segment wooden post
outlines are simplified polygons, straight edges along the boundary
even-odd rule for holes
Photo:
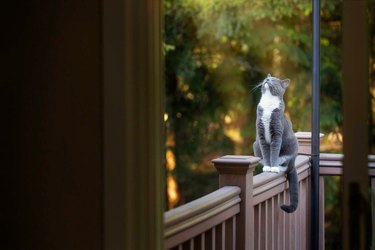
[[[343,0],[343,15],[342,24],[343,36],[342,40],[343,46],[342,64],[343,98],[343,135],[344,139],[343,150],[344,155],[343,164],[343,175],[341,180],[342,186],[342,207],[343,215],[342,219],[343,235],[343,249],[369,249],[370,235],[368,234],[369,230],[369,219],[367,213],[369,209],[368,174],[368,154],[369,150],[368,145],[368,118],[369,112],[368,108],[369,86],[368,76],[369,62],[368,37],[369,31],[367,15],[367,1],[363,0]]]
[[[294,134],[297,138],[299,146],[298,153],[298,154],[302,155],[306,155],[310,156],[312,151],[311,152],[312,144],[312,133],[310,132],[298,132]],[[321,133],[320,136],[321,140],[323,138],[324,134]]]
[[[324,177],[320,176],[319,179],[320,184],[319,187],[319,226],[318,224],[319,230],[319,241],[318,245],[320,250],[324,250],[325,246],[325,241],[324,220]],[[312,136],[311,132],[297,132],[295,134],[297,138],[299,145],[298,154],[303,155],[311,156],[312,150]],[[307,214],[305,215],[310,216],[311,212],[310,210]],[[320,134],[320,138],[323,138],[324,134]],[[310,219],[308,223],[312,223]],[[311,186],[307,188],[311,189]]]
[[[164,177],[164,123],[163,119],[164,109],[164,93],[162,51],[162,2],[158,0],[140,0],[134,1],[113,0],[101,1],[100,5],[102,9],[100,22],[102,29],[102,37],[101,41],[102,51],[101,61],[103,81],[102,108],[103,143],[102,147],[103,177],[104,186],[103,197],[103,230],[104,250],[130,249],[134,250],[145,249],[163,249],[163,207],[165,182]]]
[[[213,160],[215,167],[219,173],[219,187],[228,186],[237,186],[241,188],[240,199],[241,197],[240,212],[237,218],[236,227],[236,250],[245,250],[254,249],[254,218],[253,195],[253,172],[260,160],[260,158],[251,156],[240,156],[229,155]]]

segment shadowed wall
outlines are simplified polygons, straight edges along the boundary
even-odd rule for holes
[[[7,140],[3,141],[2,152],[6,163],[1,168],[1,184],[6,206],[1,214],[1,224],[6,246],[1,249],[102,249],[102,173],[101,90],[100,33],[100,1],[26,1],[22,4],[12,3],[2,8],[3,24],[5,28],[2,38],[1,54],[6,56],[2,58],[1,90],[3,113],[3,132]]]
[[[161,48],[161,2],[152,0],[130,1],[119,0],[103,1],[33,1],[13,2],[2,5],[0,19],[3,26],[0,43],[0,67],[1,145],[0,190],[2,191],[0,217],[1,249],[23,250],[80,249],[162,249],[164,179],[163,174],[163,96]]]

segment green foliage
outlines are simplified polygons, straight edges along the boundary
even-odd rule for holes
[[[213,0],[164,0],[165,18],[165,45],[167,100],[166,106],[168,115],[167,132],[173,134],[175,142],[173,148],[176,158],[179,184],[183,185],[184,175],[193,175],[192,164],[201,172],[210,172],[208,156],[217,156],[229,153],[252,153],[252,144],[255,134],[255,109],[260,93],[250,91],[268,72],[280,77],[287,77],[293,80],[286,95],[286,110],[293,122],[295,130],[310,130],[311,90],[311,2],[295,0],[278,1],[274,0],[235,0],[231,1]],[[322,98],[321,111],[323,132],[340,129],[342,124],[341,107],[340,51],[341,44],[340,1],[322,1],[322,39],[321,80]]]
[[[193,200],[217,188],[217,175],[210,162],[213,158],[227,154],[252,154],[252,145],[255,135],[255,109],[260,97],[259,90],[251,93],[251,89],[269,73],[282,78],[291,78],[291,84],[285,96],[286,110],[292,121],[295,131],[309,131],[311,122],[311,104],[312,28],[311,19],[312,9],[310,0],[164,0],[165,17],[164,46],[166,69],[166,110],[168,117],[166,123],[168,138],[172,138],[172,142],[167,142],[167,147],[173,151],[176,158],[176,168],[170,171],[177,179],[181,197],[180,204]],[[324,134],[333,131],[342,133],[341,76],[342,0],[323,0],[321,4],[321,129]],[[326,178],[326,247],[336,249],[341,247],[339,222],[340,218],[339,182],[339,178]],[[374,17],[375,1],[369,1],[370,44],[373,42],[375,32]],[[374,64],[375,46],[371,46],[371,56],[370,63]],[[373,87],[375,76],[374,69],[371,73]],[[375,124],[375,119],[371,112],[372,124]],[[371,144],[375,145],[374,138]]]
[[[252,145],[255,135],[255,109],[260,97],[259,91],[250,92],[269,72],[281,78],[291,78],[291,84],[285,96],[286,110],[292,121],[295,131],[309,131],[311,122],[311,93],[312,31],[311,16],[312,12],[310,0],[231,0],[164,0],[165,19],[164,48],[166,68],[166,110],[168,117],[166,124],[168,137],[173,139],[173,143],[167,143],[167,147],[173,151],[176,158],[176,167],[171,173],[176,177],[181,197],[180,204],[190,201],[210,192],[217,188],[217,175],[210,162],[213,158],[227,154],[252,154]],[[342,127],[341,84],[341,24],[342,0],[326,1],[321,2],[321,128],[324,133],[332,131],[340,132]],[[337,181],[330,179],[327,184],[326,204],[332,224],[337,223],[338,216],[334,212],[337,205]],[[327,232],[338,235],[335,228],[327,228]],[[329,245],[336,245],[334,238]]]

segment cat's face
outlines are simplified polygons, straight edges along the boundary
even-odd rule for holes
[[[267,90],[269,90],[272,95],[281,97],[282,98],[288,85],[289,85],[290,81],[289,79],[281,80],[278,78],[274,77],[269,74],[268,75],[263,81],[262,84],[262,94],[266,93]]]

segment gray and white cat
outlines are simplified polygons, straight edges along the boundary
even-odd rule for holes
[[[286,172],[290,188],[290,205],[280,205],[285,212],[290,213],[295,211],[298,205],[298,179],[295,167],[295,159],[298,153],[298,143],[292,128],[291,122],[285,117],[284,112],[285,107],[283,99],[284,93],[290,82],[290,79],[281,80],[268,74],[262,83],[256,87],[261,87],[262,93],[261,99],[257,107],[256,132],[256,140],[253,145],[254,154],[262,159],[263,168],[263,172]]]

